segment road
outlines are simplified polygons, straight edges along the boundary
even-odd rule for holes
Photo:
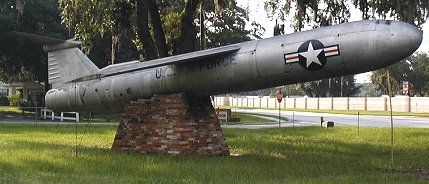
[[[320,117],[323,116],[325,121],[333,121],[336,126],[358,126],[358,115],[347,115],[337,114],[319,113],[303,112],[281,111],[281,115],[289,118],[291,120],[288,122],[282,121],[280,126],[291,126],[294,124],[294,126],[320,126]],[[429,117],[400,116],[393,116],[393,121],[394,127],[408,127],[425,128],[429,128]],[[359,115],[359,126],[376,127],[390,127],[390,116],[381,116]],[[232,109],[233,112],[243,112],[263,114],[272,115],[278,115],[278,110],[245,109]],[[245,125],[241,126],[237,125],[233,126],[233,125],[224,126],[224,127],[239,128],[254,128],[271,127],[275,127],[279,124],[268,123],[263,124],[253,125]],[[292,124],[293,117],[294,116],[295,123]]]
[[[325,121],[333,121],[336,126],[358,126],[358,115],[345,115],[339,114],[319,113],[303,112],[281,111],[281,115],[289,118],[289,121],[281,121],[281,127],[290,126],[320,126],[320,117],[323,116]],[[429,128],[429,117],[399,116],[394,116],[393,119],[394,127],[406,127]],[[52,124],[75,124],[72,122],[55,122],[47,120],[40,120],[36,121],[35,118],[27,115],[22,116],[14,114],[13,116],[10,114],[0,113],[0,123],[29,123]],[[390,127],[390,116],[377,116],[361,115],[359,118],[359,122],[360,126],[375,127]],[[253,129],[258,128],[279,127],[277,118],[264,117],[262,118],[274,120],[276,122],[266,122],[236,125],[221,125],[225,128],[246,128]],[[263,115],[278,115],[278,110],[245,109],[232,109],[233,112],[240,112],[255,113]],[[117,123],[111,123],[108,122],[104,123],[92,123],[95,124],[119,124]],[[88,122],[81,122],[82,124],[86,124]]]

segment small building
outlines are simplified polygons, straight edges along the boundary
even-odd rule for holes
[[[22,98],[28,101],[28,102],[34,106],[40,106],[44,104],[45,87],[44,85],[37,82],[15,82],[8,84],[6,84],[2,82],[0,82],[0,97],[8,97],[15,94],[18,90],[20,93]]]

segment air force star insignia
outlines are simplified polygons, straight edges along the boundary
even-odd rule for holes
[[[305,42],[298,48],[298,52],[290,53],[284,55],[285,64],[289,64],[297,62],[304,68],[311,71],[319,70],[325,66],[328,57],[336,56],[340,55],[339,45],[334,45],[326,47],[318,40],[310,40]]]

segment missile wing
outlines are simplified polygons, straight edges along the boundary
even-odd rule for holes
[[[143,98],[149,98],[157,94],[166,94],[182,92],[195,95],[214,95],[261,89],[266,88],[365,72],[379,69],[396,63],[410,55],[419,47],[422,41],[422,33],[417,27],[403,22],[380,20],[366,20],[325,27],[307,31],[260,40],[252,41],[144,62],[136,61],[112,65],[99,69],[77,48],[81,44],[75,41],[54,39],[26,34],[22,36],[32,41],[44,44],[44,48],[48,53],[48,62],[49,82],[53,88],[45,95],[45,103],[48,108],[59,111],[102,112],[119,111],[123,110],[125,104],[132,100]]]

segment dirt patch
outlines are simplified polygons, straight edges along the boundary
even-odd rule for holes
[[[429,169],[427,169],[417,168],[415,172],[417,176],[422,177],[428,179],[429,179]]]
[[[409,174],[415,175],[415,176],[424,178],[429,179],[429,169],[422,168],[418,168],[416,169],[394,169],[393,171],[394,173]]]

